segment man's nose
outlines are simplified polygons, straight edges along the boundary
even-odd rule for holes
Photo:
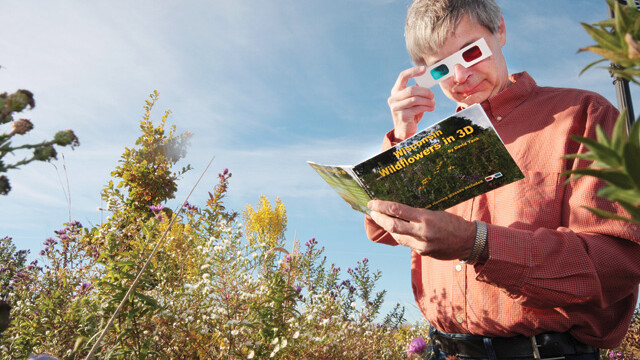
[[[457,64],[454,67],[454,72],[453,77],[455,82],[458,83],[463,83],[468,79],[472,72],[469,68],[465,68],[463,65]]]

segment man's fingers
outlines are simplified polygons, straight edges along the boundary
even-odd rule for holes
[[[421,255],[426,255],[428,250],[428,243],[420,240],[414,237],[414,233],[416,225],[401,219],[391,217],[387,215],[374,211],[372,211],[370,215],[373,220],[386,231],[389,232],[399,245],[408,247],[414,250]]]
[[[409,107],[421,105],[435,105],[434,94],[430,89],[417,86],[411,86],[393,93],[388,99],[389,105],[395,107]]]
[[[397,234],[402,234],[404,235],[411,234],[415,231],[414,228],[414,224],[402,219],[378,212],[372,211],[370,215],[374,221],[386,231],[390,233]]]
[[[396,82],[392,88],[392,93],[400,90],[405,89],[409,79],[422,74],[427,69],[423,66],[417,66],[403,71],[400,73],[396,81]]]
[[[408,247],[414,250],[420,255],[428,255],[428,244],[413,237],[407,235],[391,234],[398,244],[404,246]]]
[[[433,111],[435,107],[434,93],[429,89],[416,86],[412,86],[392,94],[388,99],[388,104],[393,114],[401,114],[406,115],[410,113],[413,114],[423,113],[427,111]]]
[[[369,209],[393,217],[405,220],[411,222],[419,222],[423,217],[426,210],[417,208],[410,207],[410,206],[395,202],[380,200],[371,200],[368,204]]]

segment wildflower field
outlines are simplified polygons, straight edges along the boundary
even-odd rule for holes
[[[315,239],[284,239],[287,222],[286,208],[279,199],[271,200],[257,194],[257,204],[238,212],[226,208],[223,201],[233,178],[231,171],[224,169],[218,174],[219,182],[199,208],[186,202],[177,210],[164,207],[177,191],[177,179],[190,168],[173,169],[185,155],[190,133],[177,134],[175,127],[167,125],[168,112],[154,125],[149,115],[158,96],[155,92],[145,106],[146,113],[140,125],[141,134],[134,147],[125,150],[102,194],[110,215],[104,223],[89,228],[74,220],[53,231],[39,255],[17,248],[11,237],[0,238],[0,280],[2,304],[11,306],[11,319],[0,336],[0,359],[25,359],[31,354],[47,354],[59,359],[84,359],[95,346],[95,359],[391,359],[406,358],[409,344],[416,337],[426,338],[427,324],[407,325],[403,308],[398,305],[389,315],[379,313],[386,292],[375,288],[381,272],[372,270],[366,257],[346,270],[335,266],[324,256],[322,245]],[[161,243],[131,295],[126,294],[157,243]],[[117,313],[111,326],[102,334],[111,317]],[[410,355],[424,351],[413,346]]]
[[[285,239],[287,212],[280,199],[271,200],[256,193],[257,203],[239,211],[228,209],[223,204],[232,180],[232,172],[224,168],[218,175],[218,183],[200,207],[185,201],[177,210],[164,207],[176,195],[178,178],[191,168],[186,166],[176,170],[177,163],[185,157],[190,133],[177,133],[175,126],[167,126],[168,111],[156,125],[149,116],[159,94],[154,93],[146,103],[144,117],[140,124],[141,134],[132,148],[127,147],[101,194],[110,215],[103,224],[87,227],[75,220],[64,224],[45,240],[43,250],[37,254],[16,247],[12,238],[0,237],[0,359],[27,359],[46,354],[56,359],[351,359],[424,359],[429,355],[428,323],[408,324],[404,317],[404,308],[397,304],[388,315],[380,312],[386,292],[375,287],[382,273],[373,269],[366,257],[344,271],[326,259],[322,245],[315,239]],[[627,336],[620,348],[601,351],[605,358],[640,359],[640,312],[637,312]]]

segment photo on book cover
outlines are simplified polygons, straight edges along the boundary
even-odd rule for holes
[[[524,176],[511,156],[480,105],[476,104],[453,115],[435,124],[400,143],[354,166],[327,166],[309,162],[324,179],[322,171],[336,171],[341,170],[341,174],[355,191],[354,193],[343,187],[339,189],[327,179],[327,181],[354,209],[367,213],[366,205],[361,192],[367,193],[369,199],[378,199],[399,202],[410,206],[435,210],[443,210],[469,199],[523,178]],[[359,199],[353,202],[340,192],[350,192],[349,197]]]

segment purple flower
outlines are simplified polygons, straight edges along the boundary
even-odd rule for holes
[[[82,228],[83,227],[81,223],[77,221],[73,220],[75,221],[70,222],[69,225],[69,226],[74,227]]]
[[[165,207],[163,205],[159,204],[160,205],[152,205],[148,208],[156,214],[160,213]]]
[[[410,356],[414,354],[418,355],[422,354],[425,350],[427,345],[424,339],[420,337],[416,338],[414,338],[409,345],[408,349],[407,350],[407,357],[412,357]]]
[[[91,283],[87,282],[82,282],[81,285],[81,290],[80,288],[81,293],[83,293],[87,291],[92,289],[93,287],[93,285]]]
[[[48,246],[52,246],[58,243],[57,242],[56,240],[52,238],[49,238],[45,240],[44,245]]]
[[[197,210],[197,207],[190,204],[188,203],[190,202],[185,202],[183,206],[188,211],[192,211]]]
[[[222,175],[227,175],[229,171],[228,168],[224,168],[222,171]]]
[[[66,234],[64,233],[66,232],[65,229],[60,229],[62,230],[55,230],[54,233],[58,235]]]
[[[362,261],[365,265],[368,261],[368,258],[365,257]]]
[[[609,352],[609,357],[613,359],[616,359],[622,356],[623,356],[624,353],[621,351],[617,351],[619,352]]]
[[[296,288],[295,288],[298,293],[302,291],[302,288],[300,286],[296,286]]]

